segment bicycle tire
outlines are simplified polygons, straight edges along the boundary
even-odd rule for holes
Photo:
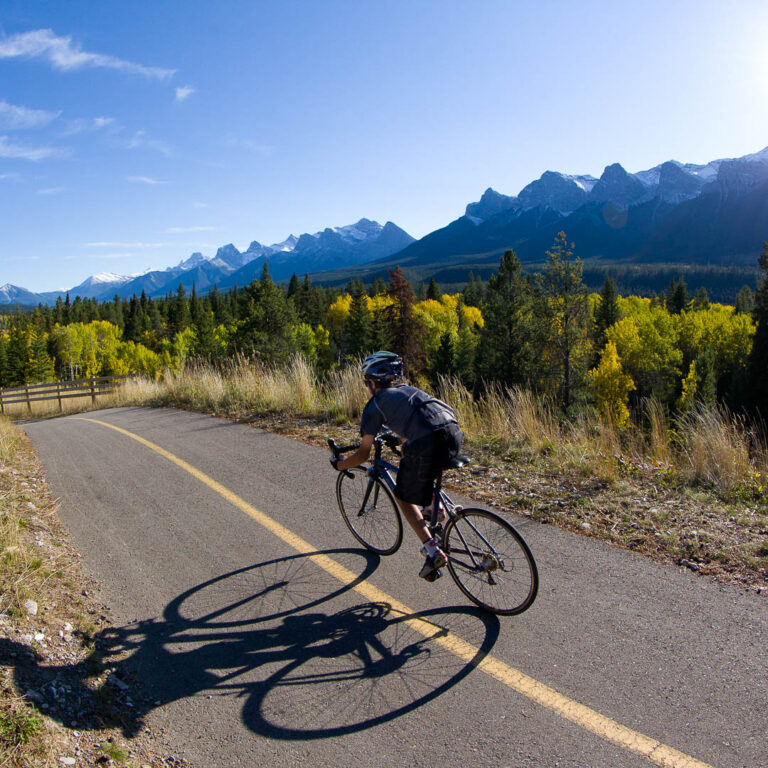
[[[402,520],[394,496],[386,485],[379,480],[375,480],[364,509],[363,504],[370,480],[366,469],[358,467],[348,470],[352,476],[344,472],[339,473],[336,485],[336,492],[339,509],[346,524],[354,536],[361,544],[374,553],[385,556],[395,553],[402,543],[403,533]]]
[[[516,615],[528,609],[535,599],[538,589],[538,572],[534,558],[526,542],[511,524],[495,513],[480,508],[466,508],[446,525],[443,540],[443,548],[446,554],[449,573],[459,588],[470,600],[483,609],[499,615]]]

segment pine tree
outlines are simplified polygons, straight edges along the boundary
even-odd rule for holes
[[[529,365],[534,353],[532,347],[531,284],[523,277],[521,263],[513,250],[507,250],[501,259],[497,274],[490,278],[483,312],[486,322],[481,332],[476,357],[476,368],[478,380],[486,382],[498,381],[508,385],[524,383],[528,377]]]
[[[180,282],[175,296],[169,301],[168,316],[168,327],[172,337],[184,331],[190,325],[191,319],[189,304],[186,298],[186,292],[182,282]]]
[[[127,341],[139,342],[143,331],[142,312],[139,300],[134,293],[129,303],[127,311],[124,313],[125,319],[124,338]]]
[[[479,307],[482,301],[483,295],[482,283],[480,281],[476,281],[472,270],[470,270],[468,276],[468,282],[464,289],[463,294],[464,303],[468,306],[474,306]]]
[[[0,327],[0,388],[7,387],[9,386],[8,379],[8,369],[7,346],[6,336]]]
[[[195,334],[195,340],[192,349],[192,355],[208,362],[213,362],[217,356],[219,351],[214,333],[215,329],[214,315],[211,310],[201,307],[198,313],[198,319],[194,326]]]
[[[31,328],[29,339],[29,355],[27,364],[25,377],[27,381],[38,383],[50,382],[55,380],[55,371],[53,361],[48,353],[46,343],[46,337],[42,332],[38,332],[35,328]]]
[[[238,351],[250,356],[256,356],[269,363],[283,363],[294,348],[292,329],[296,322],[296,315],[291,302],[289,302],[283,290],[272,281],[266,263],[261,278],[255,281],[242,292],[240,299],[240,319],[234,338],[235,347]]]
[[[352,298],[349,315],[345,324],[344,336],[346,344],[346,353],[352,357],[361,357],[371,350],[371,318],[369,313],[367,296],[363,288],[358,287]]]
[[[600,302],[595,311],[594,326],[595,324],[595,345],[598,349],[602,349],[605,345],[605,333],[608,328],[620,319],[621,316],[618,299],[619,297],[615,281],[609,274],[605,278],[600,294],[601,298]]]
[[[457,336],[455,344],[454,373],[466,387],[471,388],[474,384],[474,368],[476,341],[475,337],[467,322],[464,312],[464,303],[460,296],[457,306],[458,321],[457,326]]]
[[[121,330],[124,329],[124,319],[122,301],[117,293],[114,298],[114,324],[118,326]],[[69,302],[69,297],[67,294],[67,301],[65,302],[64,313],[65,317],[69,317],[69,312],[68,308]],[[68,318],[65,324],[69,324]]]
[[[701,285],[697,290],[692,301],[692,310],[708,310],[710,305],[708,294],[705,286]]]
[[[291,277],[288,284],[287,291],[287,297],[290,298],[294,297],[299,289],[299,283],[298,278],[295,272],[294,272]]]
[[[705,346],[696,357],[695,364],[697,379],[697,400],[707,405],[714,405],[717,399],[717,377],[715,369],[715,353],[711,346]]]
[[[672,314],[679,314],[689,309],[689,304],[690,300],[685,281],[681,278],[679,281],[671,280],[670,285],[669,294],[666,301],[667,310]]]
[[[433,382],[437,384],[440,376],[453,376],[455,372],[455,344],[454,339],[449,330],[441,335],[440,344],[433,357],[431,367]]]
[[[382,277],[376,277],[372,282],[371,286],[369,290],[369,296],[373,298],[377,295],[383,294],[387,293],[387,284]]]
[[[29,338],[26,328],[22,327],[20,321],[16,320],[11,326],[8,336],[8,341],[6,349],[7,381],[7,386],[13,387],[29,383],[28,375],[29,367]]]
[[[200,301],[197,295],[195,281],[193,281],[192,287],[192,291],[189,303],[190,320],[193,325],[197,325],[199,321],[202,308]]]
[[[589,314],[587,289],[582,280],[583,268],[580,259],[573,260],[573,243],[568,243],[564,232],[559,232],[552,248],[547,253],[548,260],[542,283],[544,303],[540,306],[549,322],[548,345],[552,352],[552,358],[557,374],[558,388],[563,409],[567,410],[571,404],[574,392],[579,385],[589,350],[587,333]]]
[[[414,297],[412,288],[403,274],[399,266],[393,270],[389,270],[390,278],[389,294],[393,301],[392,305],[386,309],[386,316],[393,350],[402,356],[406,367],[413,374],[423,370],[425,362],[425,355],[423,345],[424,329],[415,316],[413,310]]]
[[[754,297],[754,304],[752,315],[756,325],[756,329],[747,366],[747,390],[750,407],[763,419],[768,421],[768,271],[768,242],[764,242],[763,249],[758,261],[762,273]]]
[[[432,300],[439,301],[441,297],[441,294],[433,276],[429,283],[426,294],[426,298]]]
[[[748,285],[744,285],[740,290],[737,296],[735,306],[735,312],[739,314],[751,314],[754,307],[754,293]]]

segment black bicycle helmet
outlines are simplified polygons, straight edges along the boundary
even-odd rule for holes
[[[403,369],[403,362],[401,357],[395,353],[387,351],[378,351],[366,357],[362,363],[361,368],[363,376],[366,380],[372,380],[380,384],[391,384],[402,377]]]

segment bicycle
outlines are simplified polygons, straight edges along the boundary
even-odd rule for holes
[[[481,508],[464,508],[454,502],[443,489],[441,471],[434,482],[432,508],[428,523],[430,531],[446,555],[448,572],[464,595],[484,610],[501,615],[517,615],[528,609],[535,600],[538,589],[538,570],[530,549],[523,538],[510,523],[497,514]],[[357,540],[369,550],[383,556],[394,554],[403,542],[403,526],[400,511],[394,496],[395,482],[398,467],[381,457],[385,445],[398,455],[399,438],[385,430],[374,438],[374,457],[368,464],[339,472],[336,484],[336,498],[344,521]],[[337,446],[333,439],[327,440],[334,457],[358,448],[359,444]],[[451,461],[446,469],[458,469],[470,462],[466,456]]]

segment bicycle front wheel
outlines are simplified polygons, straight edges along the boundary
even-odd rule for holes
[[[396,502],[390,490],[378,479],[374,480],[369,477],[366,470],[361,467],[355,467],[348,471],[351,475],[344,472],[339,473],[336,486],[337,500],[343,519],[357,540],[368,549],[380,555],[390,555],[397,551],[401,544],[403,535],[402,522]]]
[[[514,615],[524,611],[534,602],[538,589],[538,572],[532,553],[524,540],[511,524],[496,514],[482,509],[466,508],[447,524],[444,536],[444,550],[447,556],[449,572],[459,588],[472,601],[483,609],[502,615]]]

